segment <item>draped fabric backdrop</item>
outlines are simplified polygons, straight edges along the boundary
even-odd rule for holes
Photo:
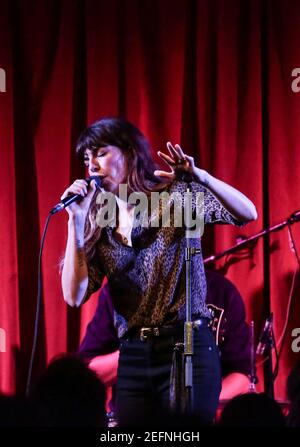
[[[6,92],[0,92],[0,141],[1,153],[0,174],[1,194],[0,222],[1,248],[0,279],[1,290],[0,305],[0,391],[8,393],[24,391],[33,335],[37,288],[37,267],[39,244],[46,217],[65,189],[75,179],[84,177],[86,173],[73,152],[76,139],[86,124],[106,115],[121,115],[133,122],[148,136],[154,150],[164,150],[168,140],[182,144],[185,151],[194,156],[198,166],[241,190],[253,200],[259,213],[259,219],[240,229],[227,226],[210,227],[203,235],[205,256],[231,247],[239,236],[249,236],[270,225],[280,222],[300,207],[300,94],[292,91],[292,70],[300,65],[299,40],[300,10],[298,1],[259,0],[46,0],[0,0],[0,67],[6,75]],[[248,321],[255,320],[256,339],[270,310],[274,313],[274,330],[278,341],[284,327],[288,301],[296,260],[290,246],[287,230],[284,229],[257,243],[251,250],[221,259],[215,266],[237,285],[245,301]],[[66,241],[66,212],[52,218],[46,240],[42,264],[43,302],[34,377],[45,368],[47,362],[57,354],[76,350],[87,323],[93,314],[97,300],[96,295],[80,309],[69,308],[63,301],[58,266]],[[300,356],[291,349],[293,328],[300,327],[299,285],[297,281],[275,389],[277,399],[284,399],[286,375]],[[300,246],[300,223],[292,226],[296,243]],[[263,367],[259,358],[259,391],[264,388]]]

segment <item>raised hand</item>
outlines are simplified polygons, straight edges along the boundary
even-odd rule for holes
[[[154,171],[154,175],[172,180],[177,179],[181,179],[184,174],[187,178],[189,175],[192,179],[195,174],[195,166],[193,157],[186,155],[178,143],[173,146],[171,142],[167,142],[167,148],[170,155],[168,155],[159,151],[157,153],[162,160],[170,167],[171,171],[167,172],[167,171],[158,170]]]

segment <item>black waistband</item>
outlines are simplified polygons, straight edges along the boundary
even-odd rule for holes
[[[152,327],[133,328],[128,331],[122,338],[126,340],[127,339],[140,338],[141,341],[145,341],[151,338],[169,336],[183,335],[184,326],[184,322],[180,322],[174,325],[167,325]],[[211,319],[206,317],[200,317],[192,322],[194,329],[201,327],[199,326],[209,327],[211,323]]]

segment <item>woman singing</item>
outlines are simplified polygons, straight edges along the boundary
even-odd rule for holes
[[[168,171],[157,170],[151,155],[148,142],[141,132],[132,124],[120,118],[106,118],[96,122],[82,132],[77,145],[77,153],[83,157],[89,176],[100,176],[102,188],[97,188],[96,181],[91,181],[90,188],[84,179],[76,180],[63,194],[62,198],[74,193],[82,195],[82,200],[66,208],[69,215],[67,244],[62,273],[62,288],[65,301],[72,306],[79,306],[87,300],[91,294],[101,287],[103,277],[107,277],[115,311],[115,323],[120,340],[120,353],[117,386],[117,414],[121,425],[130,422],[130,418],[148,414],[153,407],[170,406],[170,377],[174,347],[183,340],[185,308],[185,257],[186,237],[185,226],[177,224],[172,214],[168,225],[162,224],[165,203],[161,199],[158,206],[152,206],[153,193],[167,195],[171,209],[175,210],[174,193],[183,196],[189,185],[193,196],[191,207],[197,211],[195,196],[199,192],[204,199],[202,208],[204,224],[218,222],[239,225],[257,218],[256,209],[252,202],[240,192],[202,169],[195,166],[193,158],[184,153],[180,146],[167,143],[168,154],[158,152],[159,157],[170,167]],[[193,410],[202,423],[210,423],[214,417],[221,387],[219,357],[210,326],[211,315],[205,304],[206,292],[206,283],[201,250],[201,233],[198,237],[191,237],[190,246],[200,249],[192,262],[192,318],[194,322],[193,386],[194,398]],[[116,219],[113,225],[99,225],[99,214],[104,203],[99,199],[108,192],[114,197],[116,206]],[[149,202],[142,212],[136,213],[137,205],[125,199],[119,192],[122,185],[127,187],[128,194],[143,193]]]

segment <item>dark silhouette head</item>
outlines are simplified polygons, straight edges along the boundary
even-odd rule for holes
[[[237,396],[228,402],[223,409],[219,423],[220,426],[241,427],[281,427],[285,426],[285,420],[280,405],[273,399],[272,399],[263,393],[255,394],[257,393],[250,393]]]
[[[105,407],[105,388],[97,376],[83,361],[78,358],[70,356],[63,356],[53,360],[48,366],[43,375],[38,379],[33,388],[30,396],[37,409],[38,425],[58,427],[85,426],[104,426],[106,418]]]

